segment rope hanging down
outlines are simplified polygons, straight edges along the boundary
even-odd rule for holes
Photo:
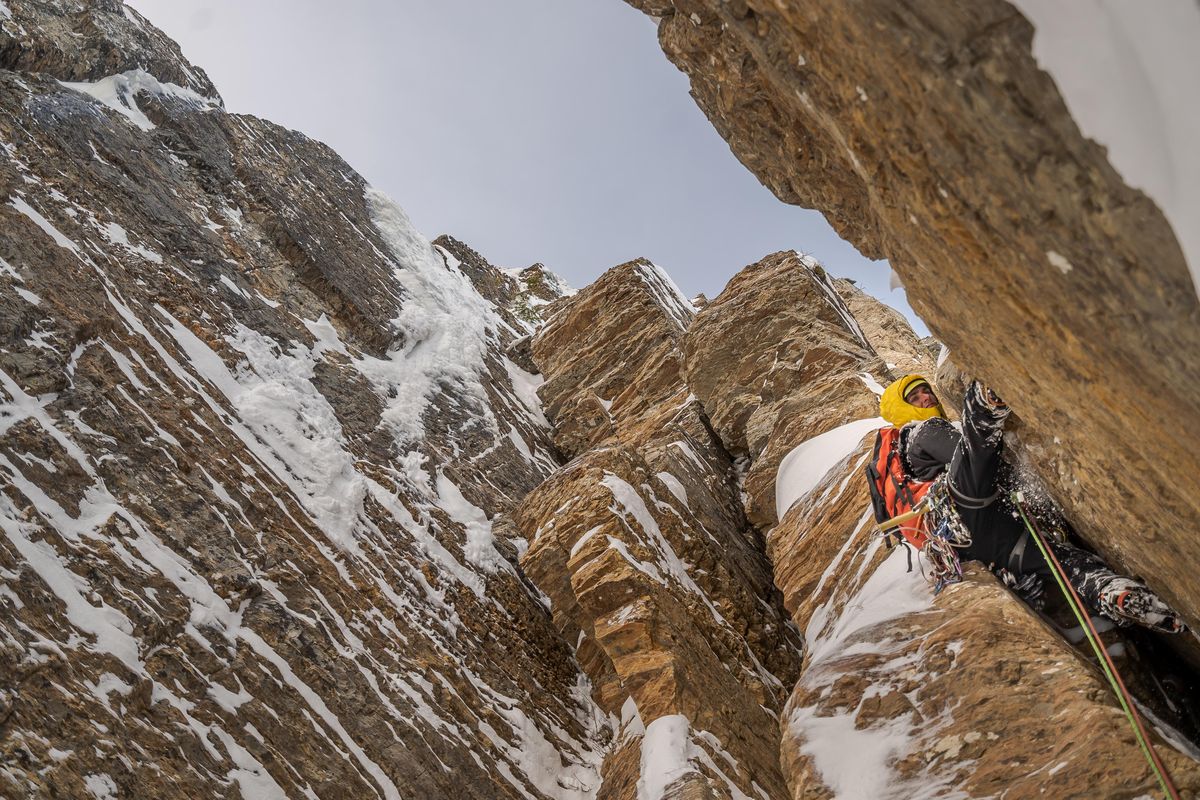
[[[1107,651],[1102,645],[1090,617],[1078,595],[1067,579],[1063,569],[1057,558],[1045,543],[1039,531],[1026,512],[1023,496],[1018,492],[1013,494],[1013,500],[1029,533],[1039,548],[1076,619],[1084,631],[1115,694],[1133,730],[1141,749],[1165,794],[1172,800],[1179,800],[1180,796],[1151,742],[1127,689]]]

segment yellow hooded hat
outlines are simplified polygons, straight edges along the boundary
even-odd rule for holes
[[[940,403],[932,408],[921,408],[906,402],[904,398],[912,388],[920,384],[930,385],[922,375],[910,374],[895,381],[886,388],[880,399],[880,415],[897,429],[910,422],[921,421],[937,416],[944,417],[944,411]]]

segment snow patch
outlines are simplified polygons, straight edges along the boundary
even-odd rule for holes
[[[151,263],[162,265],[163,257],[151,249],[130,243],[126,230],[121,226],[113,221],[101,228],[101,233],[109,243],[119,245],[140,256]]]
[[[9,205],[13,206],[16,210],[31,220],[44,232],[52,238],[57,245],[78,255],[79,248],[74,242],[63,234],[35,209],[27,203],[22,195],[18,194],[9,197]]]
[[[781,520],[790,508],[819,485],[830,469],[852,454],[867,433],[888,425],[882,418],[871,418],[850,422],[808,440],[796,447],[785,456],[779,466],[776,479],[776,504],[777,518]]]
[[[1065,275],[1073,269],[1072,263],[1065,257],[1059,253],[1053,250],[1047,250],[1046,256],[1050,264],[1059,270]]]
[[[84,776],[84,785],[88,792],[97,800],[108,800],[118,798],[118,788],[112,777],[105,773],[98,773]]]
[[[866,372],[858,373],[858,376],[865,386],[870,390],[877,395],[882,395],[885,390],[871,374]]]
[[[199,111],[219,107],[218,103],[191,90],[173,83],[160,81],[142,69],[135,69],[93,82],[58,82],[66,88],[90,96],[119,113],[143,131],[151,131],[156,127],[136,104],[136,95],[143,93],[181,100]]]
[[[1040,66],[1051,74],[1082,133],[1107,147],[1109,160],[1130,186],[1142,189],[1158,204],[1173,228],[1190,267],[1194,284],[1200,292],[1200,176],[1200,151],[1194,146],[1200,127],[1200,104],[1196,103],[1196,82],[1200,75],[1200,7],[1192,0],[1157,0],[1153,3],[1135,3],[1124,0],[1013,0],[1015,4],[1034,25],[1033,53]]]

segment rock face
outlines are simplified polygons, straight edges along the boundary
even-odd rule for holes
[[[969,567],[966,580],[935,597],[919,571],[910,572],[903,549],[888,550],[872,531],[872,515],[862,471],[872,449],[876,396],[853,358],[827,359],[817,385],[839,387],[839,391],[812,391],[811,382],[779,383],[777,362],[754,356],[756,336],[745,336],[748,354],[738,378],[716,383],[706,403],[735,410],[728,418],[768,407],[745,387],[779,385],[788,419],[820,419],[801,431],[780,424],[756,459],[769,459],[777,437],[788,441],[775,492],[782,519],[765,533],[775,579],[795,622],[805,630],[806,652],[803,670],[782,717],[781,761],[791,798],[1030,797],[1071,796],[1084,786],[1092,797],[1128,798],[1157,789],[1119,708],[1097,670],[988,573]],[[779,299],[778,255],[745,270],[696,318],[687,340],[707,329],[714,343],[762,324],[761,341],[798,342],[813,334],[814,320],[761,312]],[[1160,740],[1157,747],[1179,787],[1188,792],[1200,787],[1200,763]],[[819,284],[820,277],[792,263],[793,286]],[[920,360],[920,345],[910,332],[907,358]],[[868,318],[880,316],[863,297],[860,308]]]
[[[521,565],[551,600],[555,623],[568,641],[576,641],[579,661],[591,679],[600,708],[623,719],[621,746],[606,764],[640,755],[642,786],[673,787],[669,797],[783,796],[786,792],[778,765],[778,712],[799,667],[802,641],[783,610],[758,533],[744,519],[734,465],[684,381],[681,339],[695,312],[662,271],[647,261],[635,261],[610,270],[596,283],[560,304],[533,340],[533,353],[547,378],[540,390],[560,445],[577,458],[527,496],[514,517],[530,544]],[[604,791],[615,797],[635,797],[622,771],[605,770]],[[677,770],[668,771],[663,748],[667,741],[682,760]]]
[[[857,287],[853,281],[845,279],[836,279],[833,283],[839,295],[876,353],[883,359],[890,374],[897,378],[906,374],[917,373],[933,378],[937,367],[941,346],[931,339],[919,341],[914,348],[916,337],[911,326],[901,313],[870,296]]]
[[[1177,243],[1163,215],[1147,197],[1125,185],[1099,146],[1081,136],[1049,76],[1039,70],[1030,52],[1032,26],[1004,0],[968,4],[882,0],[845,4],[805,0],[629,0],[658,19],[659,40],[668,58],[691,78],[693,96],[741,161],[784,201],[822,210],[836,229],[870,258],[888,258],[905,283],[911,304],[968,373],[984,378],[1004,396],[1022,419],[1026,453],[1088,541],[1169,596],[1194,624],[1200,623],[1200,549],[1193,534],[1200,519],[1200,464],[1189,436],[1200,420],[1200,305]]]
[[[764,529],[776,523],[775,475],[782,457],[795,446],[840,424],[837,412],[849,413],[852,407],[864,418],[877,416],[878,399],[866,386],[888,378],[876,354],[824,271],[815,260],[789,251],[772,255],[738,273],[719,296],[708,304],[687,333],[685,348],[689,385],[711,416],[713,426],[728,450],[748,458],[745,486],[748,517]]]
[[[520,541],[504,538],[503,514],[559,465],[531,376],[505,354],[531,327],[511,310],[522,286],[452,239],[435,248],[414,232],[402,213],[326,147],[261,120],[227,115],[203,73],[181,60],[176,47],[120,3],[12,3],[0,14],[0,221],[0,721],[0,796],[157,797],[581,797],[595,788],[610,722],[593,704],[573,653],[515,563]]]

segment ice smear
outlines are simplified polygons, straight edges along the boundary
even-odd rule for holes
[[[392,324],[402,336],[401,348],[390,354],[392,360],[404,363],[402,378],[391,383],[390,390],[395,393],[383,416],[401,441],[418,442],[425,434],[422,418],[430,398],[443,386],[453,386],[461,391],[461,399],[474,400],[480,415],[496,428],[480,378],[489,343],[501,322],[492,305],[475,290],[468,277],[450,265],[436,249],[416,231],[402,209],[381,192],[368,187],[365,196],[372,220],[394,258],[394,276],[406,295]]]
[[[540,375],[527,372],[505,356],[504,364],[515,394],[522,404],[528,411],[528,418],[536,425],[544,429],[550,429],[550,424],[545,416],[537,390],[544,382],[544,378]]]
[[[927,719],[918,729],[909,715],[878,722],[866,728],[857,727],[857,708],[831,714],[816,705],[791,709],[787,721],[802,744],[802,752],[811,757],[822,780],[840,798],[945,798],[966,797],[949,789],[945,782],[925,774],[918,786],[903,780],[891,766],[911,752],[939,723]],[[814,614],[805,634],[810,648],[805,684],[834,679],[842,672],[837,660],[862,648],[862,633],[902,616],[931,609],[933,596],[927,584],[907,571],[907,558],[899,547],[884,559],[856,593],[843,604],[841,616],[830,623],[828,604]],[[859,556],[867,564],[875,557],[881,544],[876,537]],[[850,540],[861,544],[863,540],[856,533]]]
[[[871,418],[850,422],[805,441],[786,455],[778,468],[776,482],[776,504],[777,518],[781,520],[795,502],[801,499],[818,486],[829,470],[851,454],[859,445],[866,434],[888,424],[882,418]]]
[[[843,605],[841,615],[827,627],[828,614],[814,614],[804,635],[809,646],[809,672],[813,670],[827,657],[838,654],[841,649],[851,644],[848,640],[858,632],[907,614],[927,610],[932,607],[933,596],[930,586],[908,570],[907,556],[903,548],[896,547],[875,570],[855,595]],[[881,544],[882,539],[874,538],[861,557],[864,563],[870,563]]]
[[[464,527],[465,533],[464,555],[469,562],[488,572],[494,573],[503,570],[516,573],[511,564],[496,550],[490,522],[483,510],[472,504],[465,498],[455,483],[440,471],[437,476],[436,487],[439,499],[438,504],[450,518]]]
[[[164,309],[156,307],[169,324],[171,335],[187,355],[192,367],[227,398],[254,435],[240,437],[267,464],[273,465],[272,472],[292,491],[327,537],[342,549],[357,554],[354,529],[366,492],[366,482],[355,468],[353,457],[347,452],[341,427],[330,405],[311,382],[316,361],[308,350],[295,343],[289,352],[281,352],[274,341],[240,324],[227,341],[247,359],[235,376],[216,353]]]
[[[1166,214],[1188,262],[1196,289],[1200,291],[1200,177],[1200,150],[1194,146],[1200,126],[1200,105],[1196,101],[1196,82],[1200,75],[1200,8],[1194,0],[1157,0],[1153,3],[1136,3],[1125,0],[1015,0],[1015,4],[1034,25],[1033,52],[1040,66],[1051,74],[1082,133],[1107,147],[1109,160],[1130,186],[1144,190]]]
[[[0,2],[0,19],[5,20],[13,18],[11,12],[7,6],[4,2]]]
[[[174,83],[160,81],[142,69],[135,69],[93,82],[59,82],[65,88],[88,95],[121,114],[143,131],[151,131],[156,127],[136,104],[136,97],[140,92],[163,97],[170,97],[181,100],[199,110],[220,107],[218,102]]]
[[[658,472],[657,477],[668,489],[685,507],[689,507],[686,489],[680,481],[672,474],[668,472]]]

